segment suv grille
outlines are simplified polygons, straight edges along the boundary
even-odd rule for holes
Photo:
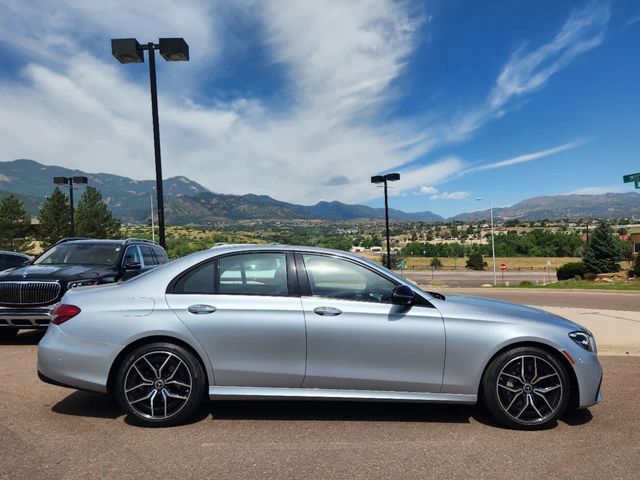
[[[59,282],[42,282],[26,281],[24,282],[0,282],[0,303],[7,305],[31,305],[46,304],[54,302],[59,296],[61,288]]]

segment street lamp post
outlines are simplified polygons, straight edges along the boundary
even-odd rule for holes
[[[491,231],[492,257],[493,263],[493,282],[494,286],[497,286],[496,260],[495,252],[494,231],[493,201],[490,200],[490,209]],[[477,198],[476,201],[482,201],[482,198]]]
[[[156,177],[157,209],[159,236],[159,244],[166,249],[163,189],[159,124],[155,56],[155,50],[159,50],[162,57],[167,61],[189,61],[189,46],[183,38],[160,38],[158,44],[151,42],[142,45],[134,38],[126,39],[111,39],[112,55],[121,63],[144,63],[144,50],[148,51],[153,130]]]
[[[74,184],[88,184],[88,178],[84,176],[80,176],[66,177],[60,176],[53,179],[55,185],[67,185],[69,188],[70,217],[71,231],[71,236],[75,236],[74,206],[74,198],[73,196]]]
[[[383,183],[384,187],[385,209],[385,223],[386,231],[387,253],[387,268],[391,270],[391,260],[390,237],[389,219],[388,210],[388,182],[400,180],[400,173],[388,173],[390,174],[373,176],[371,178],[371,183],[378,184]]]

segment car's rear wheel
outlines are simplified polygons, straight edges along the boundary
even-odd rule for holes
[[[554,425],[557,419],[566,410],[570,396],[570,383],[566,370],[556,357],[543,349],[535,347],[520,347],[505,352],[497,356],[487,368],[482,381],[482,397],[486,406],[495,418],[503,424],[512,428],[529,429],[545,428]]]
[[[9,328],[1,328],[0,331],[0,340],[10,340],[16,337],[17,334],[19,329],[17,328],[7,327]]]
[[[204,371],[198,359],[188,350],[172,343],[159,342],[144,345],[133,350],[125,358],[119,369],[116,381],[116,394],[119,402],[134,421],[142,426],[170,426],[184,423],[196,410],[201,404],[204,398],[206,383]]]

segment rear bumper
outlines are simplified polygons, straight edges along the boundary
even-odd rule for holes
[[[50,314],[54,306],[28,309],[10,308],[0,308],[0,329],[5,328],[36,329],[46,329],[50,321]]]
[[[38,346],[37,368],[39,377],[45,382],[57,385],[102,393],[107,393],[107,386],[110,368],[122,346],[104,343],[93,340],[67,335],[56,325],[51,325]]]

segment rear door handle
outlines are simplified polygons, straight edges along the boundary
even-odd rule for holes
[[[332,307],[324,306],[319,306],[314,309],[314,313],[318,315],[325,316],[336,316],[341,314],[342,312],[340,309]]]
[[[198,315],[209,314],[213,313],[217,310],[216,307],[210,305],[200,304],[194,304],[196,305],[192,305],[187,308],[188,312]]]

